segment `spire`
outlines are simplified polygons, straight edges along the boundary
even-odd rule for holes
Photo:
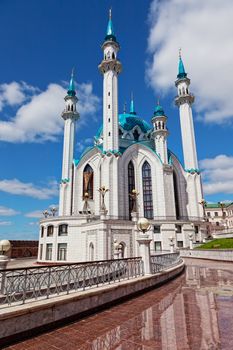
[[[160,105],[160,101],[158,97],[157,102],[157,104],[154,111],[154,115],[155,117],[160,116],[165,116],[165,113],[162,106]]]
[[[125,101],[123,107],[123,113],[126,114],[126,109],[127,105]]]
[[[114,32],[112,20],[112,10],[110,7],[109,12],[109,19],[107,27],[107,30],[105,38],[106,41],[110,40],[112,41],[116,41],[116,38]]]
[[[131,97],[130,108],[130,114],[136,115],[134,103],[133,93],[131,93]]]
[[[179,60],[178,69],[178,73],[177,78],[180,79],[185,78],[187,77],[187,73],[185,71],[184,65],[182,60],[181,53],[181,49],[179,49]]]
[[[67,93],[70,96],[75,96],[76,94],[75,88],[74,75],[74,68],[73,68],[71,73],[71,77],[68,90]]]

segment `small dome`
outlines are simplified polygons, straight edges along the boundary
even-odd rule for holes
[[[123,130],[128,131],[132,130],[135,126],[138,126],[141,130],[143,133],[147,133],[151,128],[150,124],[141,118],[139,116],[127,113],[124,113],[119,115],[119,125]],[[103,126],[101,126],[98,131],[95,138],[97,139],[101,137],[103,130]]]
[[[164,116],[165,114],[164,110],[163,110],[162,106],[158,105],[157,105],[155,109],[154,114],[155,118],[157,116]]]

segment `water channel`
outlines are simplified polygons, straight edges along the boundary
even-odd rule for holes
[[[157,349],[170,350],[214,350],[218,349],[227,350],[233,349],[233,264],[195,259],[186,259],[186,272],[169,283],[135,298],[81,320],[6,348],[4,349],[13,350],[107,350],[113,349],[120,350],[153,350]]]

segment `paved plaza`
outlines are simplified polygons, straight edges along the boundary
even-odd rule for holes
[[[233,349],[233,318],[232,314],[233,300],[233,271],[231,263],[214,262],[191,259],[186,259],[187,267],[185,273],[168,284],[121,304],[76,322],[6,348],[4,349],[13,350],[73,350],[77,349],[84,350],[106,350],[110,349],[123,350],[132,349],[149,350],[155,349],[178,350],[183,349],[198,350]]]

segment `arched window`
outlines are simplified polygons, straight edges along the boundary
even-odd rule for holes
[[[113,51],[112,55],[112,59],[115,59],[115,55]]]
[[[47,228],[47,236],[53,236],[54,228],[54,226],[53,225],[49,225]]]
[[[139,139],[140,134],[139,133],[137,129],[135,129],[133,133],[134,139],[136,141],[140,140]]]
[[[134,166],[132,161],[130,161],[128,165],[128,184],[129,202],[129,218],[130,218],[133,207],[133,200],[131,196],[130,197],[130,193],[132,193],[132,190],[135,189],[135,177]]]
[[[152,187],[151,168],[148,162],[146,161],[145,161],[142,167],[142,174],[143,192],[144,212],[144,214],[145,218],[152,219],[153,219],[153,204]]]
[[[91,242],[89,245],[89,261],[93,261],[94,259],[94,244]]]
[[[41,226],[41,238],[45,237],[44,236],[44,226]]]
[[[93,199],[93,171],[92,167],[88,164],[87,164],[84,169],[83,174],[83,198],[86,191],[89,195],[89,199]]]
[[[180,214],[179,199],[178,190],[177,177],[175,173],[176,172],[173,172],[173,176],[174,190],[175,207],[176,217],[178,219],[180,218]]]
[[[63,224],[59,225],[58,231],[58,235],[60,236],[63,235],[67,235],[68,233],[68,225],[66,224]]]

